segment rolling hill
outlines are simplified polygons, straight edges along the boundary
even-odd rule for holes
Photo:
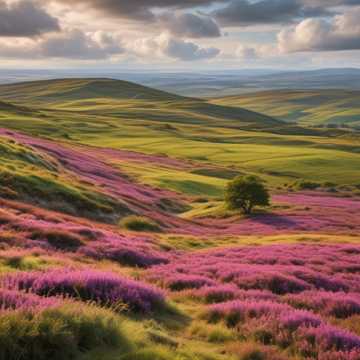
[[[93,99],[101,98],[114,99],[130,99],[155,100],[169,101],[181,99],[183,97],[133,83],[124,81],[101,78],[92,78],[90,79],[64,79],[48,80],[28,82],[0,85],[0,95],[2,99],[14,100],[22,102],[44,103],[49,104],[70,100]]]
[[[237,107],[213,104],[204,100],[181,97],[123,81],[103,79],[63,79],[6,85],[0,86],[0,101],[12,102],[15,107],[25,107],[33,110],[26,113],[16,113],[0,112],[0,127],[9,128],[30,134],[68,142],[107,148],[122,149],[157,155],[162,154],[172,157],[199,162],[204,169],[215,165],[225,169],[232,166],[236,172],[254,173],[263,176],[273,185],[303,178],[325,181],[330,178],[339,184],[358,183],[358,172],[353,170],[360,168],[359,141],[351,133],[304,128],[277,120],[271,117]],[[215,181],[213,177],[177,172],[171,173],[155,169],[149,164],[139,168],[130,167],[128,171],[146,182],[174,190],[180,189],[193,194],[198,189],[208,189],[209,194],[221,194],[224,181],[221,177]]]
[[[153,360],[337,359],[357,359],[360,352],[359,314],[360,310],[359,236],[360,232],[360,138],[356,131],[304,128],[244,109],[165,93],[122,81],[78,79],[17,84],[0,88],[0,113],[0,359],[13,360]],[[224,200],[224,188],[237,175],[260,175],[272,198],[268,207],[257,207],[250,216],[228,208]]]
[[[260,112],[288,122],[295,123],[306,126],[310,125],[314,126],[325,125],[345,125],[355,127],[360,127],[360,91],[350,90],[273,90],[219,98],[213,100],[214,103],[225,106],[237,106]]]
[[[183,97],[125,81],[108,79],[59,79],[51,80],[0,85],[0,99],[18,106],[28,106],[36,110],[44,110],[43,115],[50,110],[52,115],[57,111],[75,112],[96,115],[109,116],[132,120],[150,120],[156,122],[183,123],[203,124],[207,126],[217,126],[255,128],[271,128],[275,126],[281,126],[282,122],[268,116],[239,108],[233,108],[211,104],[199,99]]]

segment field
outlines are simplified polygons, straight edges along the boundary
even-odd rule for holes
[[[291,123],[298,123],[305,126],[334,125],[343,125],[351,127],[359,127],[360,111],[359,101],[360,97],[360,92],[351,90],[328,90],[317,89],[313,90],[276,90],[264,91],[236,96],[232,96],[214,99],[214,103],[227,106],[236,106],[245,108],[263,113]]]
[[[316,128],[289,124],[270,116],[237,107],[237,103],[187,98],[125,82],[106,79],[74,79],[0,85],[0,359],[13,360],[53,359],[98,360],[280,360],[285,359],[360,360],[360,238],[360,145],[358,133],[348,130]],[[236,175],[261,176],[271,193],[271,205],[249,216],[227,209],[224,203],[224,188]],[[310,189],[300,184],[311,184]]]

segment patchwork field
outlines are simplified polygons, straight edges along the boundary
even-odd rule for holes
[[[228,104],[215,105],[203,100],[180,97],[129,83],[104,79],[86,80],[72,79],[0,86],[0,360],[44,359],[159,360],[276,360],[287,359],[360,360],[360,143],[357,132],[301,127]],[[238,175],[256,175],[262,178],[271,195],[271,205],[247,216],[224,205],[224,190],[228,182]]]
[[[295,122],[304,125],[312,125],[316,126],[323,125],[330,126],[337,125],[342,126],[359,127],[360,111],[359,101],[360,97],[360,92],[358,91],[333,89],[335,90],[316,90],[278,90],[264,91],[236,96],[232,96],[216,99],[213,102],[220,105],[244,107],[248,109],[266,114],[291,123]]]

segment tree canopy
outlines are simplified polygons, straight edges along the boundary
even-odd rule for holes
[[[235,210],[240,209],[246,214],[251,214],[255,206],[268,206],[270,203],[270,196],[268,191],[263,182],[259,177],[253,176],[240,176],[229,182],[226,189],[225,200],[228,206],[231,210]]]

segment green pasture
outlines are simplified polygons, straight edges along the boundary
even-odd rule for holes
[[[269,115],[288,122],[296,122],[302,125],[344,124],[351,126],[360,126],[360,91],[338,90],[274,90],[272,91],[267,91],[213,99],[212,102],[218,105],[239,107]]]
[[[295,129],[272,118],[236,107],[239,97],[215,100],[219,103],[227,101],[226,106],[212,104],[202,100],[184,98],[126,82],[106,80],[59,80],[0,86],[0,100],[16,104],[0,111],[0,126],[62,141],[80,143],[100,147],[131,150],[145,153],[164,154],[171,157],[194,161],[194,168],[205,168],[214,167],[218,169],[210,175],[205,172],[195,173],[186,170],[164,169],[152,163],[137,167],[133,164],[121,164],[132,174],[146,183],[193,195],[221,196],[223,187],[231,170],[233,175],[245,173],[257,174],[265,178],[270,185],[277,186],[300,179],[320,181],[329,181],[339,184],[360,184],[360,142],[357,134],[335,133],[320,130],[307,134],[306,128],[299,128],[300,135],[292,135]],[[294,95],[293,101],[298,106],[304,106],[305,100]],[[258,103],[266,109],[268,103],[260,97]],[[349,109],[344,106],[344,111],[356,110],[355,102]]]

